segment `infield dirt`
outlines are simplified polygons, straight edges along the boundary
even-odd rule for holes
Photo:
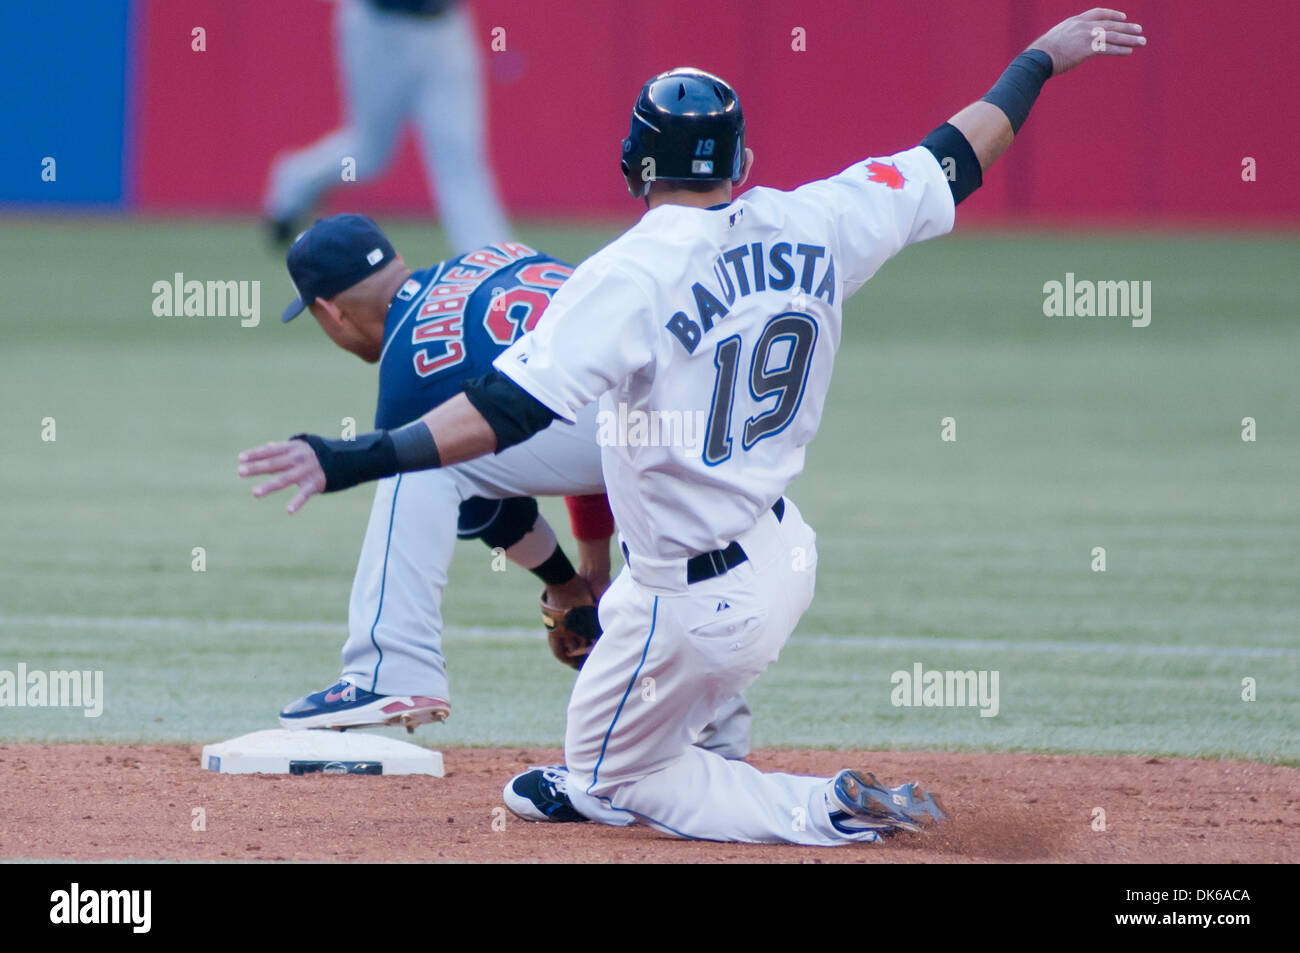
[[[893,783],[914,779],[940,794],[952,820],[936,833],[897,836],[886,844],[835,849],[681,841],[644,828],[617,829],[588,824],[536,824],[505,814],[499,792],[506,779],[526,765],[560,761],[556,749],[446,748],[447,777],[302,776],[228,776],[200,770],[197,746],[0,745],[0,859],[437,862],[1180,862],[1300,862],[1300,769],[1247,762],[1002,754],[764,750],[749,758],[760,769],[829,775],[843,766],[867,767]],[[1105,830],[1097,830],[1097,807],[1105,811]],[[202,809],[203,830],[195,830],[196,809]]]

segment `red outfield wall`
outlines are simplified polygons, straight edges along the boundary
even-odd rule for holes
[[[485,52],[492,28],[504,27],[507,50],[484,55],[489,76],[492,156],[511,213],[530,215],[635,215],[617,172],[620,142],[638,85],[658,70],[687,63],[715,71],[738,86],[757,158],[753,183],[785,188],[837,171],[861,156],[904,149],[987,88],[1009,59],[1052,23],[1086,4],[1059,0],[710,0],[706,3],[626,3],[609,0],[474,0],[472,6]],[[1300,221],[1295,143],[1298,115],[1300,4],[1291,0],[1134,0],[1123,4],[1131,19],[1143,23],[1151,45],[1126,60],[1090,63],[1049,83],[1019,141],[962,212],[989,221],[1031,217],[1061,223],[1140,218],[1151,223],[1232,222],[1293,225]],[[136,8],[133,183],[137,206],[150,211],[256,209],[269,161],[278,150],[311,142],[332,127],[339,115],[330,31],[333,4],[316,0],[141,0]],[[335,207],[420,212],[429,209],[426,189],[410,137],[384,180],[336,194]],[[194,26],[207,30],[207,52],[190,51]],[[1258,181],[1242,182],[1242,161],[1256,159]],[[806,52],[792,51],[792,30],[806,30]],[[691,10],[690,18],[667,16],[665,9]]]

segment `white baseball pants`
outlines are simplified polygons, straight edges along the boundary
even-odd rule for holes
[[[599,613],[604,633],[578,677],[568,709],[565,751],[571,801],[584,816],[609,824],[644,823],[676,836],[711,840],[832,846],[851,842],[831,826],[826,798],[828,779],[762,772],[743,762],[730,761],[694,745],[700,733],[725,702],[744,691],[778,655],[813,596],[816,568],[815,534],[787,498],[782,520],[769,511],[739,540],[749,559],[725,574],[690,585],[685,582],[685,561],[652,561],[631,554],[628,564],[602,600]]]

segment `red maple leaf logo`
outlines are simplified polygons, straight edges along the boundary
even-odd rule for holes
[[[907,181],[896,166],[875,161],[871,161],[867,167],[868,177],[870,181],[882,183],[895,190],[902,189]]]

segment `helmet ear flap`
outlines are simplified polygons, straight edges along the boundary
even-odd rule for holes
[[[641,199],[644,195],[649,182],[643,182],[640,177],[632,168],[625,158],[619,163],[629,192],[634,199]]]
[[[633,133],[623,141],[622,156],[620,167],[631,196],[636,199],[642,198],[648,193],[650,181],[643,173],[641,168],[646,157],[646,146],[640,137],[645,135],[644,130],[638,131],[635,127],[635,116]]]
[[[735,183],[739,182],[743,171],[745,149],[744,134],[742,129],[736,140],[731,177],[731,181]]]

